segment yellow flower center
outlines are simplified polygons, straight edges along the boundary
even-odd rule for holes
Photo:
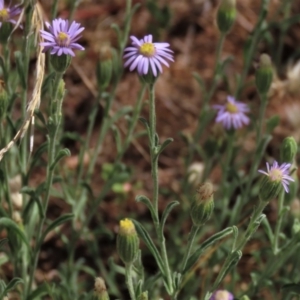
[[[4,8],[0,10],[0,21],[5,21],[9,18],[9,14],[7,10],[7,9]]]
[[[122,235],[130,235],[136,232],[135,229],[135,227],[132,221],[128,219],[125,219],[120,221],[120,229],[119,233]]]
[[[279,182],[283,180],[282,179],[283,175],[281,170],[277,169],[273,169],[273,170],[269,172],[269,176],[271,180],[271,181],[275,182]]]
[[[233,114],[238,112],[238,110],[237,106],[229,102],[226,104],[226,109],[228,112]]]
[[[155,53],[155,48],[154,44],[150,43],[144,43],[144,44],[140,46],[139,50],[140,54],[141,54],[147,57],[152,57]]]
[[[57,41],[60,46],[66,46],[69,42],[69,35],[64,32],[60,32],[57,36]]]

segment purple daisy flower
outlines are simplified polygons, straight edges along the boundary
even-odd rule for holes
[[[218,290],[213,293],[213,294],[210,298],[210,300],[233,300],[234,298],[233,294],[232,294],[229,292],[225,290]]]
[[[51,50],[50,54],[52,55],[55,54],[59,56],[63,54],[68,55],[75,56],[75,55],[72,49],[83,50],[85,48],[76,42],[81,36],[80,34],[84,29],[80,24],[74,21],[73,21],[69,27],[69,20],[58,19],[54,19],[51,24],[47,22],[45,24],[49,31],[40,30],[41,35],[46,41],[39,44],[44,47],[43,52]]]
[[[125,51],[124,59],[128,60],[124,63],[124,67],[130,66],[129,68],[131,72],[136,68],[139,75],[145,75],[149,73],[149,68],[155,77],[163,72],[162,65],[169,67],[167,60],[174,61],[173,59],[172,50],[167,47],[171,46],[167,43],[152,43],[152,35],[146,35],[143,39],[139,40],[133,36],[130,37],[132,41],[132,46],[125,48],[124,53]]]
[[[288,163],[284,163],[280,165],[279,165],[277,161],[273,161],[273,165],[270,166],[268,162],[266,164],[267,168],[267,172],[262,170],[257,171],[269,177],[270,181],[274,182],[281,183],[287,193],[289,192],[289,188],[288,188],[290,181],[294,182],[294,179],[290,176],[289,175],[289,170],[292,164]]]
[[[6,7],[5,8],[4,1],[5,0],[0,0],[0,27],[1,27],[3,22],[9,22],[13,24],[15,24],[17,23],[13,18],[20,14],[22,10],[19,5],[16,5],[11,7],[11,1],[10,4]]]
[[[250,123],[250,120],[245,113],[249,112],[249,106],[241,102],[235,100],[235,98],[231,96],[227,96],[227,103],[223,105],[215,105],[212,107],[218,111],[216,119],[217,124],[218,123],[222,123],[225,129],[229,130],[230,129],[238,129]]]

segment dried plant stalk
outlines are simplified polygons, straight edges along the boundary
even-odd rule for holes
[[[23,138],[28,129],[30,124],[34,125],[34,113],[35,109],[39,108],[40,103],[41,91],[44,76],[45,68],[45,55],[42,51],[42,47],[40,45],[41,39],[42,39],[39,33],[43,28],[43,23],[42,10],[39,3],[36,2],[33,13],[31,23],[31,34],[35,34],[36,38],[35,40],[37,52],[37,59],[35,75],[35,84],[32,95],[31,99],[28,104],[25,119],[20,128],[14,137],[0,152],[0,161],[6,152],[11,149],[18,139]],[[31,137],[31,142],[30,151],[32,151],[32,146],[33,140]]]

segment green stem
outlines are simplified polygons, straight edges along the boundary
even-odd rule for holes
[[[172,295],[174,293],[173,288],[171,272],[169,264],[167,251],[166,248],[165,238],[163,233],[163,229],[161,230],[159,230],[159,236],[158,234],[160,246],[162,259],[164,264],[164,269],[167,280],[168,291],[169,295]]]
[[[128,148],[130,143],[133,139],[133,132],[136,126],[136,124],[140,115],[141,110],[143,102],[146,86],[147,85],[143,84],[142,88],[139,93],[137,102],[134,106],[134,109],[132,117],[125,140],[122,147],[122,150],[118,156],[117,160],[121,160],[121,156],[122,158]]]
[[[98,109],[99,105],[98,100],[93,107],[92,111],[89,117],[89,123],[87,133],[84,144],[80,151],[79,157],[78,172],[76,189],[74,194],[76,195],[77,193],[77,191],[80,186],[81,181],[83,176],[84,166],[84,158],[90,142],[91,137],[95,122],[97,113],[98,113]]]
[[[25,81],[27,85],[28,80],[29,65],[30,53],[31,48],[33,39],[32,30],[31,18],[32,16],[33,10],[30,10],[26,15],[25,30],[24,28],[25,34],[23,48],[23,62]],[[21,148],[21,165],[23,176],[25,176],[27,170],[28,156],[27,133],[25,133],[22,140],[20,148]],[[21,100],[22,98],[21,106],[22,104],[22,118],[25,119],[27,111],[27,86],[26,86],[22,93]]]
[[[260,95],[261,100],[262,104],[259,113],[259,123],[257,129],[257,145],[259,145],[261,141],[262,137],[263,127],[263,123],[266,110],[266,108],[268,103],[267,94],[262,94],[264,95]]]
[[[123,34],[122,41],[120,41],[120,52],[123,53],[125,47],[127,42],[130,29],[131,14],[132,0],[127,0],[126,3],[125,17],[124,28]]]
[[[248,74],[251,63],[253,61],[253,57],[255,49],[257,49],[257,46],[260,34],[267,14],[269,2],[269,0],[263,0],[261,4],[260,14],[258,20],[258,21],[253,31],[253,35],[250,41],[250,44],[248,48],[247,53],[244,58],[244,65],[241,77],[238,83],[238,85],[236,91],[236,98],[239,98],[241,94],[242,90],[244,86],[244,83]]]
[[[240,206],[244,204],[246,200],[249,195],[253,180],[258,168],[262,153],[258,153],[258,149],[260,149],[263,133],[263,125],[265,113],[268,102],[267,98],[267,94],[263,94],[265,95],[260,95],[262,104],[260,108],[259,115],[258,124],[256,132],[257,139],[256,140],[256,146],[255,155],[253,161],[251,165],[247,182],[246,187],[243,194],[240,202]],[[240,207],[237,214],[239,214],[241,207]]]
[[[243,236],[238,243],[236,247],[235,251],[242,251],[244,247],[248,241],[252,236],[255,232],[253,232],[253,228],[254,224],[258,219],[261,215],[268,202],[260,201],[258,206],[255,210],[252,216],[249,224],[246,230],[243,235]]]
[[[228,143],[227,147],[225,164],[224,164],[220,191],[224,198],[222,206],[223,208],[221,216],[221,222],[218,223],[222,225],[225,218],[226,218],[228,210],[228,206],[229,198],[230,197],[229,192],[227,188],[228,186],[227,182],[233,153],[234,145],[235,131],[231,131],[233,132],[228,132]]]
[[[278,45],[275,62],[276,62],[277,70],[280,70],[280,68],[282,53],[284,44],[284,40],[288,27],[286,26],[280,26],[279,29],[279,40]],[[283,20],[287,20],[289,18],[291,11],[291,7],[292,1],[290,0],[286,1],[283,1],[283,11],[284,17],[283,15]]]
[[[279,237],[283,219],[284,215],[282,211],[283,210],[284,198],[284,191],[283,191],[279,194],[278,209],[278,220],[276,224],[274,235],[273,247],[273,251],[274,255],[277,255],[280,251],[278,246],[279,244]]]
[[[57,12],[58,0],[54,0],[54,3],[52,5],[51,12],[51,16],[52,18],[50,19],[54,20],[56,18],[57,14]],[[75,2],[77,1],[72,1]]]
[[[260,201],[258,207],[256,208],[255,209],[247,228],[237,245],[227,257],[213,285],[212,286],[211,291],[212,291],[216,290],[220,283],[223,278],[224,274],[226,274],[226,271],[229,265],[228,265],[234,256],[236,255],[237,251],[242,251],[244,247],[249,240],[255,232],[255,230],[257,227],[255,224],[259,218],[260,218],[265,207],[268,203],[269,202],[266,202]],[[212,292],[207,292],[205,298],[206,299],[211,293]]]
[[[132,263],[129,263],[125,264],[125,270],[126,284],[128,288],[129,293],[131,298],[131,300],[136,300],[136,296],[135,294],[133,282],[132,277]]]
[[[52,123],[55,119],[55,126],[52,127],[53,131],[49,133],[48,159],[47,172],[45,190],[45,195],[42,203],[43,207],[44,216],[40,221],[38,227],[36,239],[36,244],[35,248],[33,252],[31,268],[29,274],[29,279],[28,284],[26,288],[25,295],[26,300],[30,293],[35,271],[37,265],[40,249],[43,241],[41,239],[44,224],[46,220],[46,214],[48,206],[50,196],[50,192],[53,181],[53,179],[55,168],[51,167],[55,159],[57,138],[58,128],[59,130],[61,119],[61,103],[63,99],[57,99],[58,93],[59,84],[63,74],[57,72],[55,77],[53,95],[51,101],[54,102],[59,102],[55,105],[57,109],[52,116]]]
[[[150,120],[149,119],[150,133],[150,149],[152,169],[153,191],[153,204],[154,210],[158,221],[159,223],[158,212],[158,203],[159,189],[158,180],[159,182],[158,173],[158,158],[156,154],[157,149],[156,140],[156,118],[155,99],[154,84],[149,84],[150,108],[149,114]],[[158,222],[157,227],[159,224]]]
[[[168,257],[165,242],[165,238],[163,233],[163,229],[160,225],[158,208],[159,190],[159,185],[158,162],[156,134],[156,121],[155,98],[154,83],[149,84],[149,85],[150,109],[149,113],[150,141],[151,168],[152,175],[153,187],[153,205],[154,211],[156,218],[153,220],[158,238],[165,272],[169,295],[173,294],[173,289],[172,278],[168,260]]]
[[[72,5],[70,11],[69,17],[69,21],[72,21],[74,18],[74,16],[76,9],[78,6],[81,0],[73,0],[72,3]]]
[[[115,88],[114,86],[113,91],[110,95],[108,100],[107,100],[104,112],[103,122],[97,143],[87,171],[87,181],[89,182],[93,173],[96,163],[98,157],[102,147],[102,144],[104,140],[106,134],[109,129],[110,122],[110,118],[109,114],[113,100],[115,96],[116,90],[116,86]]]
[[[195,238],[200,227],[200,226],[193,225],[188,237],[188,241],[187,248],[185,252],[184,257],[182,261],[181,273],[185,269],[187,262],[190,256],[191,251],[194,243]]]

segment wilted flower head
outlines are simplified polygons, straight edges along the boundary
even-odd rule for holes
[[[13,24],[16,24],[16,22],[13,18],[21,13],[22,10],[19,5],[11,6],[10,4],[6,7],[5,8],[4,1],[5,0],[0,0],[0,27],[1,27],[3,22],[9,22]]]
[[[51,24],[47,22],[45,24],[49,31],[40,30],[41,35],[46,41],[39,44],[44,47],[43,52],[45,52],[51,49],[50,55],[55,54],[59,56],[63,54],[68,55],[75,56],[75,55],[72,49],[83,50],[85,49],[80,44],[76,43],[81,36],[80,34],[84,29],[80,24],[74,21],[73,21],[69,27],[69,20],[58,19],[54,19]]]
[[[132,46],[128,47],[124,50],[125,54],[124,57],[127,61],[125,63],[124,67],[130,66],[130,71],[137,69],[139,75],[147,75],[149,71],[152,72],[155,77],[159,75],[158,74],[163,72],[162,68],[162,64],[169,67],[167,60],[174,61],[172,56],[173,51],[168,48],[170,44],[166,43],[152,43],[152,35],[148,35],[140,40],[133,36],[130,37],[132,41]]]
[[[244,126],[249,124],[250,120],[245,113],[249,112],[249,108],[246,104],[236,101],[234,97],[230,96],[227,96],[227,103],[223,105],[215,105],[212,107],[218,111],[216,119],[217,124],[218,123],[222,123],[225,129],[229,130],[230,129],[238,129]]]
[[[273,182],[274,183],[281,183],[287,193],[289,192],[289,188],[288,188],[290,181],[294,181],[294,179],[290,176],[289,175],[289,170],[292,164],[288,163],[284,163],[280,165],[279,165],[277,161],[273,161],[273,165],[270,166],[269,163],[266,163],[267,168],[267,172],[262,170],[257,171],[269,177],[269,181]]]
[[[211,300],[233,300],[234,298],[233,294],[232,294],[229,292],[225,290],[218,290],[214,292],[210,299]]]

